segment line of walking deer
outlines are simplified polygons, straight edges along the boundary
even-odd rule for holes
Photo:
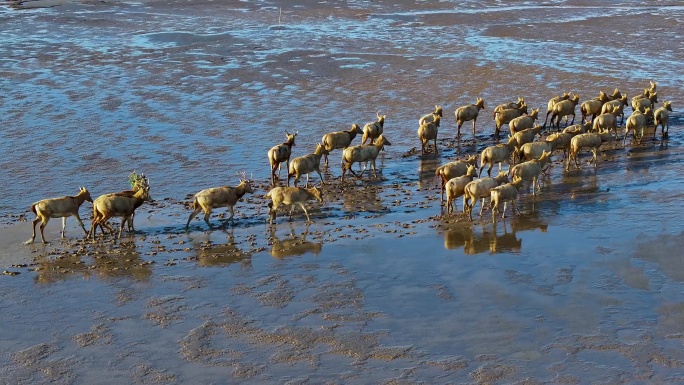
[[[593,155],[590,161],[597,167],[598,150],[602,143],[619,138],[617,116],[624,122],[624,108],[628,106],[628,97],[615,88],[612,96],[600,91],[598,97],[579,103],[579,95],[566,92],[549,100],[544,126],[536,124],[540,110],[536,108],[529,112],[524,98],[518,97],[517,101],[502,104],[494,107],[495,135],[497,139],[504,124],[508,124],[510,135],[506,143],[495,144],[484,149],[479,156],[480,164],[477,170],[477,154],[437,167],[435,174],[441,179],[441,199],[445,204],[447,215],[452,213],[456,198],[463,196],[463,211],[472,222],[472,211],[478,200],[482,200],[480,215],[483,211],[486,197],[490,199],[493,221],[497,211],[505,218],[506,206],[509,201],[519,214],[516,204],[517,195],[524,181],[530,181],[535,195],[539,189],[539,178],[549,164],[554,151],[563,149],[566,171],[572,163],[579,169],[577,155],[583,149],[590,149]],[[324,179],[320,169],[321,158],[328,167],[328,155],[334,150],[343,149],[341,181],[344,181],[347,170],[360,179],[369,166],[377,179],[375,162],[381,150],[392,143],[383,135],[386,116],[378,111],[376,121],[360,126],[353,123],[350,130],[333,132],[324,135],[313,153],[290,160],[297,133],[286,132],[286,141],[271,148],[267,154],[271,170],[271,181],[274,186],[265,197],[272,199],[268,205],[270,224],[274,222],[278,208],[282,206],[290,207],[290,216],[295,206],[301,207],[310,223],[306,204],[314,198],[323,204],[323,194],[319,187],[309,187],[309,174],[316,171],[323,185]],[[135,231],[133,221],[135,210],[145,202],[151,201],[149,179],[134,172],[129,176],[132,189],[103,195],[94,200],[83,186],[77,195],[42,200],[31,205],[30,210],[37,216],[32,225],[32,237],[24,243],[33,243],[36,236],[35,226],[40,222],[41,242],[46,243],[43,231],[50,218],[62,218],[61,237],[65,236],[66,218],[73,215],[87,236],[95,238],[97,227],[105,235],[105,228],[111,233],[116,232],[107,222],[112,217],[122,217],[118,233],[121,238],[126,223],[129,231]],[[632,114],[627,118],[623,139],[623,147],[630,132],[637,143],[641,143],[646,128],[652,124],[655,138],[657,127],[661,125],[661,137],[667,138],[669,130],[669,113],[673,111],[669,101],[665,101],[660,109],[655,107],[658,101],[657,84],[650,81],[650,87],[631,99]],[[229,220],[234,221],[234,207],[245,194],[254,192],[250,181],[243,172],[238,186],[223,186],[204,189],[193,196],[192,211],[186,223],[186,231],[194,217],[203,211],[206,224],[211,228],[209,219],[213,209],[227,206],[230,212]],[[443,114],[442,106],[436,105],[435,110],[419,119],[417,132],[423,155],[427,153],[432,142],[434,154],[438,152],[437,137]],[[472,121],[473,138],[476,131],[476,123],[480,110],[485,109],[485,101],[478,97],[475,103],[457,108],[455,112],[457,140],[461,137],[460,128],[466,121]],[[93,216],[90,231],[86,229],[79,215],[79,208],[85,200],[93,203]],[[287,166],[287,186],[277,187],[283,162]],[[534,138],[541,135],[548,124],[557,131],[536,142]],[[581,122],[574,125],[576,106],[580,104]],[[491,178],[491,173],[494,163],[499,163],[499,174]],[[351,145],[357,134],[362,134],[362,144]],[[297,186],[300,178],[306,175],[306,187]],[[502,162],[509,163],[508,172],[502,172]],[[352,168],[353,163],[359,163],[359,175]],[[567,126],[561,131],[560,125],[564,117]],[[481,175],[487,165],[487,178]],[[294,176],[294,186],[290,187],[290,181]]]

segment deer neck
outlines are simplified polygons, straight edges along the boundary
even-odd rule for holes
[[[244,184],[241,184],[237,186],[235,190],[236,194],[236,197],[239,199],[246,194],[246,188]]]
[[[82,205],[83,203],[86,199],[86,194],[84,191],[80,191],[77,195],[73,197],[75,200],[78,206]]]
[[[139,207],[144,203],[144,199],[139,197],[134,197],[135,199],[133,207],[133,210],[137,209]]]
[[[133,197],[136,201],[135,207],[139,207],[142,203],[144,201],[145,191],[144,189],[139,189],[141,190],[136,191]]]
[[[510,152],[511,152],[516,149],[516,147],[517,141],[510,141],[505,144],[506,149]]]
[[[314,151],[313,155],[318,157],[320,160],[320,158],[323,154],[325,150],[323,147],[324,146],[317,146],[316,150]]]

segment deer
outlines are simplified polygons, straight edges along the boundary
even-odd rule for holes
[[[74,196],[65,196],[57,198],[52,198],[44,199],[34,203],[30,207],[30,211],[34,213],[37,217],[32,223],[32,231],[33,229],[32,238],[23,243],[26,244],[33,243],[36,236],[35,226],[41,221],[40,231],[42,243],[47,244],[44,235],[44,229],[51,218],[62,218],[62,225],[61,238],[65,237],[66,218],[70,216],[74,216],[86,235],[88,234],[82,221],[79,215],[79,209],[84,201],[93,202],[89,192],[85,187],[80,187],[79,193]]]
[[[278,180],[280,177],[281,165],[282,161],[286,163],[286,169],[289,169],[289,160],[291,155],[292,147],[295,146],[295,139],[297,132],[291,134],[286,131],[287,140],[284,142],[271,148],[268,152],[268,157],[271,168],[272,185],[275,185],[276,181],[276,175],[275,177],[276,167],[278,170]]]

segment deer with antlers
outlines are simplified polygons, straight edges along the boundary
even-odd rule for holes
[[[123,232],[124,226],[128,221],[129,227],[129,231],[135,231],[132,222],[135,210],[147,201],[152,201],[149,191],[149,179],[140,174],[132,173],[129,180],[134,181],[133,186],[136,190],[131,194],[132,190],[125,190],[120,192],[105,194],[97,198],[93,203],[93,212],[92,225],[88,236],[94,237],[98,225],[104,234],[104,228],[108,229],[111,234],[115,231],[107,222],[112,217],[122,217],[118,237],[120,238]]]

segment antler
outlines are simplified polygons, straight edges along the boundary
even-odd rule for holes
[[[139,178],[138,174],[134,171],[130,174],[129,175],[129,183],[130,183],[132,188],[134,188],[136,184],[139,180]]]

